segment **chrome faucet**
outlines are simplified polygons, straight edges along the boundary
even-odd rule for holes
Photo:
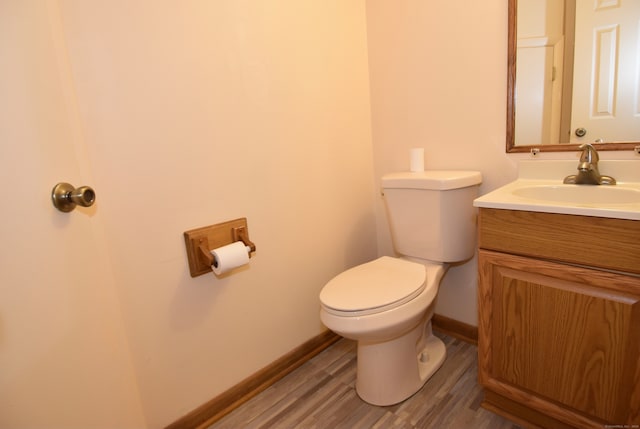
[[[596,149],[590,144],[586,143],[578,147],[582,152],[578,167],[578,174],[566,176],[563,182],[565,184],[577,184],[600,185],[615,185],[616,181],[614,178],[600,174],[598,167],[599,156]]]

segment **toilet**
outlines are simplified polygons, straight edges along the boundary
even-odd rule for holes
[[[475,171],[438,170],[434,171],[393,173],[382,177],[382,186],[394,248],[399,257],[384,256],[344,271],[328,282],[320,292],[320,317],[325,326],[341,336],[357,341],[357,370],[356,391],[363,400],[374,405],[385,406],[402,402],[418,391],[441,366],[446,356],[446,350],[442,341],[432,334],[431,319],[440,282],[450,263],[466,261],[475,254],[476,214],[472,201],[477,197],[481,174]]]

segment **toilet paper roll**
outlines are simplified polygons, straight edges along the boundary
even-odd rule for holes
[[[410,150],[410,172],[420,172],[424,171],[424,148],[414,148]]]
[[[249,256],[250,248],[240,241],[238,241],[231,244],[227,245],[211,250],[214,260],[212,267],[213,271],[217,276],[228,272],[233,269],[249,263]]]

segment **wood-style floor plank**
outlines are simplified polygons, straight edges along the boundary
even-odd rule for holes
[[[442,334],[435,334],[444,340],[447,350],[447,357],[443,365],[420,391],[402,403],[387,407],[378,407],[365,403],[355,393],[356,363],[356,342],[342,339],[222,419],[212,425],[207,429],[287,429],[291,428],[316,429],[371,429],[375,428],[414,429],[436,428],[441,429],[520,429],[517,425],[480,407],[482,393],[477,381],[477,347]]]

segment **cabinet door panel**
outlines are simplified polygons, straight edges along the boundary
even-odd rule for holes
[[[480,340],[489,336],[491,340],[489,349],[480,347],[488,380],[517,388],[553,403],[560,403],[581,413],[615,424],[638,423],[638,376],[640,345],[640,278],[587,269],[492,252],[480,251],[481,305],[490,306],[481,313]],[[483,320],[490,314],[489,320]]]

